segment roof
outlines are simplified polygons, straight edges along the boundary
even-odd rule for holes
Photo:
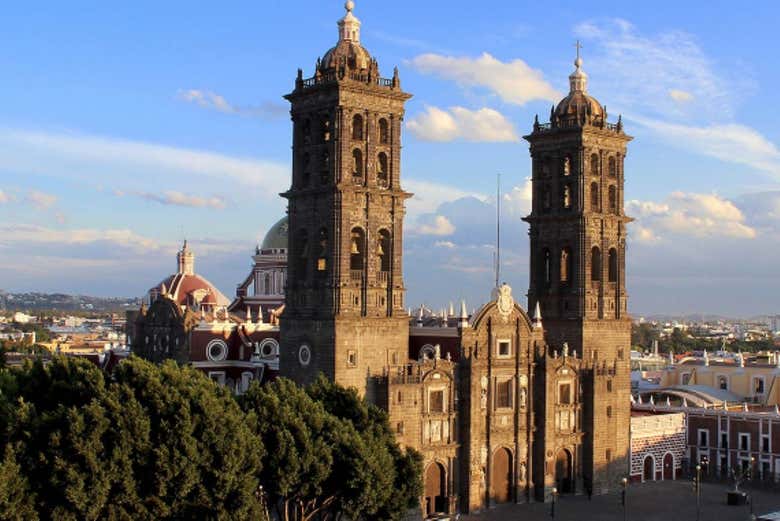
[[[230,302],[215,286],[202,276],[196,274],[190,275],[178,273],[168,277],[149,290],[150,295],[154,293],[163,294],[163,285],[166,293],[179,305],[187,305],[191,306],[200,303],[208,295],[212,295],[209,301],[213,298],[218,306],[227,306]]]
[[[288,217],[285,216],[273,225],[266,234],[261,245],[261,250],[284,249],[286,250],[288,246],[288,231],[289,227],[288,222]]]

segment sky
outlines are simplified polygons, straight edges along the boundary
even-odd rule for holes
[[[407,104],[403,133],[402,185],[416,195],[407,205],[404,264],[409,304],[438,308],[465,298],[470,309],[488,301],[493,282],[497,174],[501,174],[502,276],[522,303],[528,283],[528,228],[521,220],[530,208],[530,156],[522,136],[530,132],[536,113],[545,122],[552,106],[566,94],[578,39],[591,94],[606,106],[613,122],[621,113],[626,132],[633,136],[625,168],[627,213],[636,218],[629,231],[627,273],[630,311],[635,315],[705,312],[741,316],[779,312],[780,136],[775,100],[780,78],[777,60],[779,3],[766,1],[736,11],[725,2],[536,2],[394,1],[356,0],[355,15],[363,22],[361,40],[387,78],[398,65],[403,89],[415,95]],[[0,288],[10,291],[64,292],[105,296],[139,296],[175,269],[175,252],[186,237],[196,254],[196,269],[229,296],[248,273],[254,247],[286,210],[279,194],[290,184],[291,124],[285,94],[292,90],[298,67],[311,77],[317,59],[336,43],[343,2],[329,0],[212,2],[18,2],[5,6],[0,29]]]

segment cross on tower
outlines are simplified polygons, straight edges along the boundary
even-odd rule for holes
[[[579,60],[580,56],[580,50],[583,46],[581,44],[579,40],[578,39],[575,45],[577,54],[576,58],[577,57]]]

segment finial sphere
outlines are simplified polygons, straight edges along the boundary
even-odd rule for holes
[[[345,9],[350,12],[354,9],[355,5],[354,1],[352,0],[347,0],[345,4]]]
[[[578,57],[577,57],[574,63],[577,68],[579,68],[581,67],[583,62],[582,58]]]

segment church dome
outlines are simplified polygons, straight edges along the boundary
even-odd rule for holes
[[[554,111],[554,115],[555,119],[562,120],[585,117],[592,120],[600,120],[605,118],[605,111],[602,105],[594,98],[587,94],[587,84],[588,76],[582,69],[582,60],[579,55],[579,44],[578,47],[578,55],[574,62],[576,69],[569,77],[570,83],[570,92],[564,99],[560,101]]]
[[[370,69],[373,60],[370,54],[360,43],[360,20],[353,14],[354,4],[353,0],[349,0],[345,3],[346,15],[338,21],[339,35],[338,43],[326,52],[318,65],[320,72],[324,72],[335,69],[339,69],[343,66],[350,71],[358,71]]]
[[[261,244],[260,250],[286,250],[288,246],[288,218],[285,216],[273,225],[266,234]]]
[[[194,272],[194,253],[189,249],[186,240],[183,247],[177,254],[178,268],[176,273],[166,278],[149,290],[148,295],[150,303],[162,296],[168,297],[181,306],[197,307],[200,303],[204,302],[225,306],[229,304],[229,300],[211,283],[203,277]]]

